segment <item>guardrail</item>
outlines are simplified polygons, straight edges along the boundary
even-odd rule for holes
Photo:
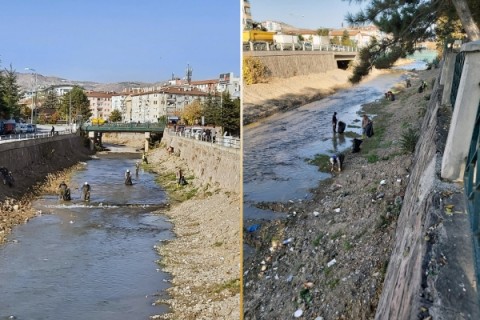
[[[107,123],[100,125],[84,124],[82,127],[83,130],[88,131],[111,132],[150,132],[148,131],[155,132],[162,132],[165,128],[165,123]]]
[[[290,44],[273,44],[266,42],[249,42],[247,43],[243,43],[243,51],[318,51],[341,52],[358,52],[360,48],[356,47],[337,45],[322,45]]]
[[[0,143],[4,143],[16,141],[21,140],[26,140],[44,138],[60,135],[71,134],[71,130],[67,129],[68,130],[61,131],[57,131],[53,134],[53,136],[51,132],[46,133],[21,133],[17,134],[1,135],[0,138]]]
[[[210,137],[190,134],[183,131],[179,132],[176,132],[171,129],[168,129],[168,133],[173,136],[179,136],[185,138],[204,142],[209,143],[216,146],[220,146],[239,149],[241,146],[241,139],[230,136],[217,136],[213,139]]]
[[[464,177],[464,186],[467,205],[472,230],[476,264],[475,265],[476,269],[477,281],[480,280],[480,102],[479,104],[473,132],[466,165]]]

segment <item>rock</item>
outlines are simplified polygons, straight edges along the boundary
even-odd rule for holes
[[[327,263],[327,267],[330,267],[334,265],[335,263],[336,265],[336,259],[333,259]]]
[[[303,310],[299,309],[296,311],[295,310],[294,317],[297,318],[298,318],[302,316],[303,314]]]

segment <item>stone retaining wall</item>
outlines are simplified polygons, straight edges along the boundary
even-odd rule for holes
[[[314,52],[296,51],[292,52],[280,51],[279,52],[272,51],[268,52],[244,52],[244,57],[253,56],[260,60],[262,64],[266,66],[270,72],[269,76],[274,77],[287,78],[301,75],[305,75],[319,73],[323,73],[332,70],[338,69],[333,53],[321,52]]]
[[[209,184],[212,186],[217,186],[227,191],[240,193],[240,149],[227,148],[209,143],[187,138],[171,135],[165,131],[161,142],[167,146],[174,146],[175,153],[179,153],[180,158],[186,162],[190,170],[194,172],[195,177],[201,180],[204,185]]]
[[[37,183],[42,181],[46,178],[48,174],[57,172],[73,165],[80,161],[88,160],[91,153],[85,145],[84,139],[75,135],[63,135],[51,137],[4,143],[0,144],[0,166],[5,167],[12,172],[15,182],[15,186],[11,188],[1,185],[0,198],[21,196]]]
[[[478,298],[474,284],[472,238],[468,222],[468,216],[459,214],[449,217],[445,215],[445,203],[455,203],[455,210],[461,213],[464,202],[462,187],[439,179],[442,158],[445,147],[449,110],[441,106],[441,89],[437,78],[422,126],[414,157],[410,180],[406,191],[402,208],[397,224],[396,239],[385,278],[382,293],[376,313],[375,320],[408,319],[442,319],[475,319],[479,317]]]

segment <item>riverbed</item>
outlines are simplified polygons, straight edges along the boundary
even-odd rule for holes
[[[245,127],[244,132],[244,190],[244,220],[253,219],[259,215],[258,209],[254,207],[255,203],[265,201],[270,202],[274,201],[279,202],[295,201],[309,198],[311,188],[316,187],[319,181],[328,178],[330,174],[319,172],[317,167],[309,164],[306,160],[313,159],[316,154],[332,154],[343,151],[351,147],[352,139],[347,135],[333,134],[331,122],[333,112],[337,112],[337,119],[347,124],[346,132],[357,134],[361,133],[361,117],[359,113],[363,104],[384,98],[384,93],[389,90],[397,83],[404,80],[408,76],[404,70],[381,74],[358,85],[339,91],[332,95],[288,112],[280,113]],[[268,212],[262,211],[261,218],[268,217]]]
[[[168,206],[166,193],[154,182],[154,175],[141,170],[137,176],[134,169],[138,154],[112,154],[84,162],[83,168],[74,173],[69,183],[72,193],[72,201],[63,202],[55,195],[46,195],[33,202],[33,209],[43,212],[28,223],[15,228],[5,245],[0,248],[0,319],[13,316],[17,319],[146,319],[151,315],[168,313],[167,305],[153,305],[156,300],[168,298],[165,290],[170,286],[170,276],[161,270],[157,260],[161,259],[155,249],[160,243],[173,237],[172,226],[163,214]],[[85,181],[92,186],[91,202],[83,202],[80,198],[80,188]],[[133,172],[133,186],[123,185],[123,173],[128,169]]]

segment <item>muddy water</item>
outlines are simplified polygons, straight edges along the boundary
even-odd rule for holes
[[[0,319],[13,316],[17,319],[147,319],[150,315],[166,313],[167,306],[151,306],[158,297],[165,297],[165,290],[168,286],[169,276],[161,271],[155,261],[160,258],[153,247],[161,241],[172,238],[171,226],[163,215],[151,213],[156,210],[163,210],[166,205],[166,194],[155,183],[152,174],[141,171],[135,177],[134,160],[118,156],[104,157],[87,162],[84,168],[75,174],[70,185],[73,201],[61,202],[54,196],[48,196],[38,200],[33,206],[45,214],[14,230],[7,244],[0,248]],[[80,187],[86,180],[92,187],[91,201],[87,204],[80,200]],[[127,168],[134,172],[133,186],[124,186],[123,174]]]
[[[340,91],[328,97],[301,107],[292,111],[275,115],[260,122],[247,126],[244,130],[244,148],[243,163],[244,189],[244,219],[253,219],[259,212],[253,206],[255,202],[266,201],[276,201],[285,202],[289,200],[305,199],[309,197],[309,189],[317,185],[319,180],[327,178],[328,174],[319,172],[315,166],[309,164],[304,160],[314,158],[315,154],[331,154],[351,148],[351,139],[339,134],[333,134],[331,123],[333,112],[337,112],[337,119],[346,123],[347,127],[346,131],[361,133],[361,117],[359,113],[362,105],[383,98],[383,94],[387,91],[396,83],[406,78],[404,71],[397,71],[390,74],[381,75],[369,81],[345,90]]]

